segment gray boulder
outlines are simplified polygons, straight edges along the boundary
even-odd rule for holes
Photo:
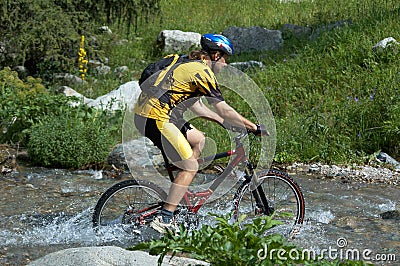
[[[136,101],[140,94],[141,90],[139,85],[137,81],[131,81],[122,85],[118,88],[112,91],[107,94],[94,99],[87,98],[81,94],[77,92],[71,88],[65,86],[61,88],[62,93],[68,96],[74,96],[80,99],[80,102],[75,103],[78,104],[83,103],[96,108],[104,110],[106,109],[112,111],[125,109],[128,104],[133,105]]]
[[[386,153],[382,152],[380,152],[377,156],[377,160],[380,162],[390,164],[394,166],[394,168],[400,170],[400,162],[396,161],[396,160]]]
[[[270,30],[257,26],[253,27],[246,28],[238,27],[231,27],[225,30],[222,34],[230,39],[233,43],[235,49],[235,53],[239,54],[245,52],[260,52],[270,50],[274,50],[278,49],[282,47],[284,43],[282,36],[282,32],[278,30]]]
[[[150,140],[144,137],[140,137],[140,138],[125,142],[114,147],[107,159],[107,163],[121,169],[127,170],[132,169],[140,170],[146,168],[151,168],[155,165],[160,166],[164,163],[163,158],[159,149],[155,146],[154,146]]]
[[[352,21],[350,20],[341,20],[343,21],[338,21],[334,23],[329,23],[331,24],[324,25],[316,29],[309,38],[312,40],[314,40],[320,36],[321,34],[321,33],[338,29],[351,25],[352,25]]]
[[[5,54],[6,52],[6,44],[4,42],[0,42],[0,54]]]
[[[57,266],[61,265],[66,266],[118,266],[132,266],[153,265],[157,265],[158,261],[158,256],[154,256],[142,251],[129,251],[119,247],[111,246],[104,246],[100,247],[88,247],[74,248],[63,250],[53,253],[51,253],[28,264],[30,266]],[[172,258],[170,256],[166,256],[161,265],[164,266],[173,265],[177,266],[192,265],[210,265],[207,263],[193,259],[176,257]]]
[[[178,30],[163,30],[158,36],[157,40],[162,46],[165,52],[174,53],[178,53],[191,50],[200,46],[200,42],[201,34],[193,32],[185,32]]]
[[[112,34],[112,33],[111,29],[107,26],[102,26],[99,28],[99,32],[103,33]]]
[[[76,97],[79,99],[78,101],[73,103],[72,105],[75,106],[77,106],[82,103],[84,104],[88,104],[89,102],[93,101],[92,99],[88,98],[77,92],[73,89],[67,86],[63,86],[59,88],[59,92],[69,97]]]
[[[313,30],[309,27],[302,26],[291,24],[284,24],[280,30],[284,33],[289,33],[293,36],[297,38],[301,38],[306,37],[311,35],[312,31]]]
[[[110,73],[111,71],[111,67],[110,67],[106,65],[103,64],[95,68],[95,70],[99,75],[103,75],[104,76]]]
[[[24,66],[16,66],[12,69],[15,70],[18,74],[18,76],[22,79],[23,79],[29,76],[29,72],[27,68]]]
[[[104,109],[106,108],[110,110],[120,110],[125,108],[128,104],[132,104],[136,101],[139,96],[141,92],[140,86],[137,81],[131,81],[122,85],[118,88],[112,91],[105,95],[98,97],[88,104],[94,107]]]
[[[120,66],[122,67],[117,67],[114,71],[114,72],[118,77],[122,77],[125,74],[129,72],[129,68],[126,66]]]
[[[400,44],[396,39],[392,37],[389,37],[382,40],[375,45],[373,47],[374,50],[385,49],[388,47],[390,47],[392,45],[398,45]]]
[[[54,77],[55,79],[63,82],[67,84],[74,85],[78,85],[87,84],[87,81],[83,80],[82,78],[75,75],[74,75],[67,73],[62,73],[60,74],[55,74]]]

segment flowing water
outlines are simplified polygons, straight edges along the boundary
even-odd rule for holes
[[[100,176],[98,171],[72,171],[38,168],[22,168],[19,173],[0,176],[1,211],[0,216],[0,265],[26,265],[31,261],[52,252],[67,248],[85,246],[96,246],[110,244],[126,247],[129,240],[126,235],[111,235],[99,237],[94,234],[91,225],[92,210],[102,192],[115,183],[120,181]],[[386,259],[379,264],[400,265],[400,243],[399,220],[392,219],[384,220],[378,214],[391,210],[400,209],[400,187],[319,179],[314,176],[294,176],[302,188],[306,201],[306,223],[292,242],[304,249],[311,250],[330,258],[344,258],[359,255],[365,257],[375,263],[378,257]],[[208,205],[200,214],[206,216],[207,212],[221,213],[226,211],[227,202],[220,201],[218,207],[215,202]]]

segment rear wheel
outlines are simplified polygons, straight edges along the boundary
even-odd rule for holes
[[[103,233],[110,233],[110,231],[123,231],[130,234],[132,238],[140,238],[140,240],[145,240],[149,238],[154,238],[154,230],[149,228],[149,224],[158,213],[161,208],[166,197],[166,193],[159,187],[151,182],[140,180],[127,180],[116,184],[108,189],[99,199],[95,207],[92,220],[93,226],[98,234]]]
[[[305,212],[305,204],[303,195],[298,185],[288,174],[274,170],[268,170],[258,174],[258,186],[253,192],[250,188],[250,183],[244,182],[238,189],[234,198],[234,218],[237,220],[242,214],[246,214],[245,223],[249,223],[258,216],[265,215],[270,215],[274,212],[274,219],[282,222],[283,224],[275,229],[289,238],[298,228],[298,225],[303,223]]]

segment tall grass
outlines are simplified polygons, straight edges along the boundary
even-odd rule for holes
[[[348,163],[354,161],[360,162],[376,151],[383,150],[395,157],[399,157],[400,137],[399,131],[400,109],[400,91],[399,87],[400,69],[398,47],[375,53],[371,48],[379,41],[389,36],[399,39],[400,25],[398,21],[400,14],[400,6],[398,0],[344,0],[290,1],[256,0],[217,1],[207,0],[198,1],[164,0],[161,3],[161,13],[137,29],[136,34],[132,34],[127,45],[113,47],[110,51],[110,64],[119,65],[127,65],[133,70],[131,75],[124,79],[137,78],[147,63],[163,55],[162,51],[157,49],[155,41],[159,31],[166,29],[176,29],[201,33],[220,32],[231,26],[247,27],[260,26],[270,29],[279,29],[286,23],[309,27],[315,33],[319,32],[316,38],[297,38],[285,34],[285,47],[279,51],[232,56],[231,61],[260,60],[266,65],[265,69],[249,73],[254,81],[263,89],[269,101],[275,117],[278,135],[276,161],[287,162],[298,160]],[[327,26],[339,21],[347,21],[345,26],[332,29]],[[242,108],[239,101],[234,101],[235,108]],[[110,90],[115,88],[103,87],[103,90]],[[101,82],[97,84],[101,92]]]

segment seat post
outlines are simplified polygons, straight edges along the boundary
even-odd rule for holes
[[[164,151],[162,151],[162,155],[164,160],[164,166],[168,173],[168,175],[170,179],[171,182],[173,182],[175,177],[174,176],[173,171],[175,167],[174,166],[174,165],[169,162],[169,160]]]

